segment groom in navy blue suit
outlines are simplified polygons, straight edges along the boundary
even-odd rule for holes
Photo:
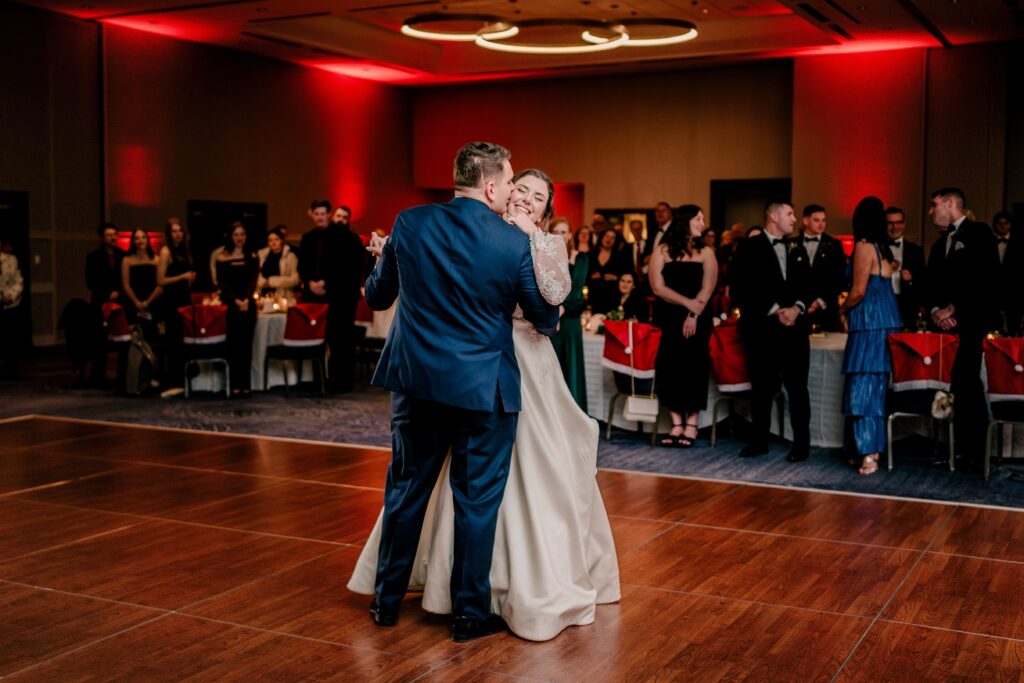
[[[553,336],[558,322],[558,308],[547,304],[538,291],[528,236],[502,220],[513,185],[508,151],[497,145],[474,141],[458,151],[454,170],[455,198],[446,204],[420,206],[401,212],[365,287],[366,300],[373,310],[387,310],[398,297],[398,308],[372,382],[391,391],[393,456],[388,472],[372,619],[380,626],[394,625],[410,579],[427,504],[448,452],[452,452],[450,474],[455,510],[455,533],[451,588],[453,612],[452,636],[458,643],[505,630],[504,622],[490,612],[491,596],[489,577],[498,510],[504,493],[520,407],[520,375],[512,339],[512,317],[517,305],[540,332]]]

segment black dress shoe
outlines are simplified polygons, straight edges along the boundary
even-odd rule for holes
[[[800,448],[792,448],[786,458],[788,462],[793,463],[806,461],[809,457],[809,450]]]
[[[509,627],[501,617],[491,614],[488,619],[482,621],[468,616],[457,616],[453,618],[451,629],[452,640],[458,643],[464,643],[475,639],[492,635],[505,631]]]
[[[744,458],[751,458],[761,456],[767,454],[769,451],[768,447],[763,445],[755,445],[751,444],[743,448],[739,453],[739,457]]]
[[[370,614],[372,619],[378,626],[387,627],[392,627],[396,625],[398,618],[398,609],[387,609],[381,608],[374,600],[370,606]]]

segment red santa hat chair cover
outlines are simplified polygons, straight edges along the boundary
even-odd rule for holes
[[[604,323],[605,341],[601,364],[619,375],[630,378],[630,394],[636,394],[636,380],[642,380],[650,389],[650,395],[653,396],[653,381],[655,377],[655,362],[661,338],[661,330],[649,324],[630,321],[618,321],[606,320]],[[610,439],[615,406],[618,398],[627,395],[620,390],[611,397],[606,427],[606,438]],[[658,423],[654,423],[652,434],[652,444],[656,440]],[[620,383],[616,381],[618,390]]]
[[[984,478],[989,479],[992,448],[996,428],[1003,424],[1024,424],[1024,385],[1024,338],[992,338],[984,340],[984,357],[988,388],[988,395],[993,417],[989,424],[987,431],[984,465]]]
[[[283,345],[287,347],[304,347],[317,346],[324,343],[327,325],[328,304],[313,303],[291,305],[288,310]]]
[[[125,312],[122,306],[113,302],[107,302],[102,305],[103,324],[107,331],[107,337],[110,342],[121,343],[126,343],[131,341],[131,329]]]
[[[893,369],[891,389],[896,397],[905,392],[948,391],[950,387],[952,370],[959,343],[958,337],[946,334],[913,332],[889,334],[888,343],[892,357]],[[887,466],[890,472],[893,468],[893,423],[897,418],[927,416],[931,417],[931,413],[915,409],[891,410],[887,420]],[[951,472],[955,468],[954,452],[955,448],[953,422],[947,419],[949,466]],[[931,403],[930,397],[926,403]]]
[[[224,305],[193,305],[179,307],[178,311],[182,318],[184,334],[183,343],[196,345],[217,344],[226,341],[227,331],[227,313],[228,307]]]

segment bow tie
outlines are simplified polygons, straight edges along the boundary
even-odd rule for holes
[[[889,245],[890,243],[890,246],[898,247],[902,246],[903,239],[898,239],[896,240],[890,240]]]
[[[1009,239],[1010,238],[997,238],[997,243],[1000,244],[1007,244]]]
[[[784,243],[782,239],[775,239],[771,237],[767,237],[769,242],[772,247],[779,245],[783,245]]]
[[[821,240],[819,236],[814,236],[812,237],[804,237],[804,239],[805,243],[809,242],[813,242],[817,243]]]

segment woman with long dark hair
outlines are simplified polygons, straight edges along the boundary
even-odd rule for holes
[[[196,274],[192,263],[189,232],[178,218],[170,218],[165,228],[165,242],[160,250],[157,271],[157,282],[164,290],[162,299],[166,324],[167,359],[165,396],[175,393],[168,390],[182,389],[184,385],[183,324],[178,308],[191,305],[191,285],[195,280]]]
[[[861,200],[853,213],[853,232],[855,241],[852,286],[840,309],[844,325],[849,332],[841,371],[846,375],[843,411],[848,418],[850,430],[861,460],[859,470],[861,475],[870,475],[878,471],[878,458],[886,443],[886,395],[892,368],[892,361],[887,342],[888,335],[901,329],[901,321],[892,285],[893,259],[889,246],[884,205],[879,198],[870,196]]]
[[[158,302],[163,292],[157,281],[157,270],[158,260],[152,247],[148,233],[143,228],[136,228],[132,233],[131,242],[126,255],[122,260],[122,285],[125,295],[124,303],[128,320],[142,325],[148,339],[153,334],[158,317]]]
[[[680,206],[672,225],[652,253],[649,265],[649,281],[655,295],[654,324],[663,330],[656,360],[656,387],[660,403],[669,409],[674,426],[660,443],[665,446],[690,448],[697,437],[699,412],[705,409],[710,366],[709,341],[713,326],[709,302],[717,282],[718,264],[714,251],[703,242],[704,215],[700,207],[692,204]]]
[[[589,287],[589,300],[594,313],[604,314],[618,307],[618,289],[617,285],[619,277],[625,270],[621,257],[622,237],[614,228],[607,228],[601,232],[595,252],[590,254],[588,279]]]
[[[254,298],[258,273],[258,264],[254,251],[249,247],[246,229],[241,222],[234,222],[223,252],[217,259],[217,279],[220,289],[222,302],[228,307],[227,330],[227,342],[230,365],[231,388],[233,396],[249,396],[251,392],[252,348],[257,312]]]

